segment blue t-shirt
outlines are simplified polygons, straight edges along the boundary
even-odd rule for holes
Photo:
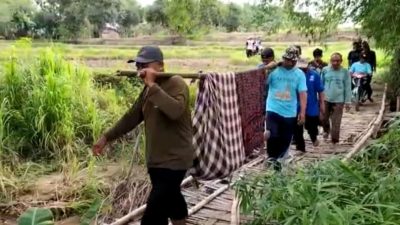
[[[323,92],[324,88],[319,74],[317,71],[312,69],[308,69],[306,74],[307,94],[307,98],[306,115],[311,116],[319,116],[319,104],[318,93]],[[300,112],[300,102],[298,102],[298,112]]]
[[[357,62],[351,65],[350,72],[353,73],[362,73],[370,75],[372,75],[372,69],[370,64],[366,62],[362,63],[361,62]]]
[[[272,112],[276,113],[286,118],[292,118],[296,117],[297,113],[297,93],[307,91],[306,78],[303,72],[299,68],[295,68],[288,70],[283,67],[278,67],[269,74],[268,79],[268,86],[269,86],[267,102],[266,110]]]

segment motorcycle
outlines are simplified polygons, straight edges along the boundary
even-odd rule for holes
[[[365,79],[367,75],[363,74],[356,73],[352,75],[352,85],[353,83],[352,96],[353,101],[355,104],[355,110],[358,111],[361,104],[365,103],[367,99],[367,93],[365,89],[365,85],[367,81],[366,79]]]

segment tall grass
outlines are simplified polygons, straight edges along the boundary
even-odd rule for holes
[[[2,99],[0,110],[0,153],[12,151],[20,156],[36,159],[61,159],[82,153],[76,145],[82,143],[91,144],[100,134],[108,123],[128,107],[120,104],[121,100],[116,91],[111,91],[102,102],[108,105],[100,109],[99,100],[105,90],[94,86],[90,72],[86,68],[72,63],[65,60],[60,52],[51,48],[46,48],[36,55],[26,55],[16,54],[2,64],[3,71],[0,75],[0,99]],[[130,99],[135,99],[136,89],[132,87]],[[26,52],[31,52],[30,48],[26,46]],[[125,91],[130,88],[124,83]]]
[[[362,153],[356,156],[351,162],[347,164],[335,159],[295,171],[279,174],[264,174],[251,179],[245,179],[239,182],[236,187],[242,200],[242,211],[254,215],[254,219],[250,224],[258,225],[271,224],[300,225],[342,225],[363,224],[367,225],[384,224],[397,224],[400,220],[400,211],[398,191],[400,187],[400,151],[398,147],[400,143],[400,136],[399,121],[378,143],[369,147]]]

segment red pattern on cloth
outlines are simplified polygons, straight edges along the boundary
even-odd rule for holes
[[[239,73],[236,73],[236,83],[239,105],[239,111],[241,118],[243,139],[246,156],[251,154],[256,149],[262,148],[264,145],[264,128],[266,92],[266,75],[264,69],[260,69],[256,70]]]

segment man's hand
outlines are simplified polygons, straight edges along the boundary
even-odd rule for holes
[[[151,68],[145,68],[140,71],[140,76],[144,82],[147,87],[150,87],[154,85],[155,84],[156,76],[157,71]]]
[[[103,136],[93,145],[92,150],[93,154],[96,156],[102,155],[104,151],[105,146],[107,145],[107,141],[105,136]]]
[[[298,117],[298,123],[299,125],[303,125],[305,122],[305,113],[300,113]]]
[[[345,108],[347,112],[350,111],[351,107],[351,104],[347,103],[345,104]]]

